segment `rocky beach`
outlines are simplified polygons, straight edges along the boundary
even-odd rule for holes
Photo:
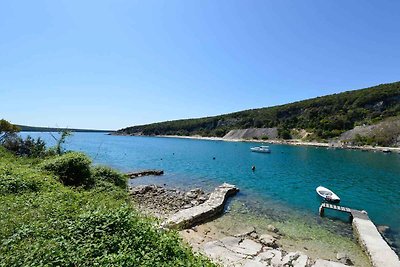
[[[293,239],[290,233],[283,228],[281,229],[272,224],[261,224],[251,219],[244,220],[232,215],[231,207],[224,211],[222,216],[212,216],[203,223],[195,224],[179,230],[180,235],[192,248],[224,266],[295,266],[299,267],[318,266],[370,266],[367,257],[361,253],[338,248],[330,251],[325,251],[323,246],[319,247],[308,240]],[[141,210],[150,215],[155,216],[162,222],[178,212],[200,206],[208,200],[211,194],[198,188],[185,191],[158,185],[141,185],[128,188],[134,204]]]

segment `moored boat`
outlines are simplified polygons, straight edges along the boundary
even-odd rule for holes
[[[271,152],[269,148],[269,146],[258,146],[256,147],[252,147],[249,149],[253,152],[265,153],[269,153]]]
[[[316,189],[317,194],[323,199],[326,201],[334,203],[339,203],[340,201],[340,199],[334,192],[329,189],[322,186],[318,186]]]

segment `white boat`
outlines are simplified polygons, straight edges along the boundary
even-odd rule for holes
[[[333,192],[327,188],[326,188],[322,186],[318,186],[316,189],[317,194],[322,198],[327,201],[330,202],[336,203],[340,202],[340,198]]]
[[[271,152],[269,148],[269,146],[258,146],[256,147],[252,147],[249,149],[253,152],[265,153],[269,153]]]

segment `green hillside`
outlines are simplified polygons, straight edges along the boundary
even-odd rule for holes
[[[324,139],[337,136],[347,130],[353,129],[356,125],[371,124],[381,121],[385,118],[400,115],[400,81],[395,83],[383,84],[364,89],[350,91],[306,100],[278,106],[248,110],[217,116],[194,119],[186,119],[134,126],[119,130],[117,134],[148,135],[181,135],[224,136],[229,130],[236,129],[277,127],[281,135],[290,129],[296,128],[305,129],[313,133],[313,138],[320,138]]]
[[[63,128],[45,127],[28,126],[24,125],[15,125],[18,126],[21,130],[23,132],[58,132],[64,130],[68,130],[74,132],[114,132],[110,130],[104,130],[86,129],[75,129]]]

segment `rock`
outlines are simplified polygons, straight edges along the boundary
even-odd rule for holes
[[[212,259],[216,260],[226,265],[234,263],[239,261],[245,258],[245,255],[233,252],[222,245],[220,241],[214,241],[206,243],[203,247],[203,250],[206,255]]]
[[[164,174],[164,171],[162,170],[141,170],[143,171],[130,172],[126,174],[129,178],[134,178],[143,176],[154,175],[159,176]]]
[[[265,234],[261,235],[259,239],[261,243],[267,246],[271,247],[275,247],[276,245],[275,243],[276,239],[272,236],[268,234]]]
[[[274,266],[279,266],[281,265],[282,253],[282,252],[278,250],[274,250],[274,255],[271,260],[271,265]]]
[[[193,192],[190,191],[186,193],[185,196],[192,199],[197,197],[197,194]]]
[[[228,237],[223,238],[220,240],[223,244],[225,247],[234,252],[249,256],[254,256],[258,254],[261,250],[262,249],[262,245],[249,239],[246,239],[242,240],[241,238],[233,237],[228,236]]]
[[[134,187],[130,189],[130,194],[133,195],[140,194],[144,194],[152,189],[153,188],[149,185],[143,185],[135,187]]]
[[[266,265],[260,262],[252,260],[246,260],[242,265],[242,267],[266,267]]]
[[[339,262],[343,263],[347,265],[354,265],[350,258],[349,257],[346,253],[337,253],[336,257],[339,261]]]
[[[189,191],[195,194],[198,195],[204,194],[204,191],[203,190],[199,188],[196,188],[191,190]]]
[[[202,203],[206,201],[207,201],[208,198],[204,196],[199,196],[197,199],[198,201]]]
[[[235,235],[235,237],[242,237],[252,234],[250,233],[254,233],[256,230],[253,226],[249,226],[245,228],[240,230],[239,232],[241,233]]]
[[[253,239],[258,239],[259,236],[258,235],[256,232],[252,232],[250,235],[250,237],[255,238]]]
[[[193,205],[191,206],[196,206],[200,204],[197,200],[193,200],[189,203]]]
[[[344,264],[331,261],[319,259],[317,259],[312,267],[346,267],[346,265],[344,265]]]
[[[292,263],[293,267],[306,267],[308,262],[308,256],[301,253],[299,253],[299,257],[295,260]]]
[[[187,204],[183,206],[183,209],[187,209],[192,208],[193,205],[191,204]]]
[[[272,225],[268,225],[267,228],[268,231],[276,233],[279,231],[276,227]]]

